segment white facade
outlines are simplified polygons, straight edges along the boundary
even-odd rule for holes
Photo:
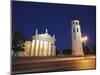
[[[34,56],[55,56],[56,55],[56,51],[55,42],[56,40],[54,35],[53,37],[49,35],[47,30],[46,28],[46,33],[42,34],[38,34],[38,32],[36,29],[36,33],[32,38],[31,53],[30,51],[31,54],[29,55]]]
[[[77,55],[75,56],[80,55],[84,56],[82,55],[84,55],[82,44],[81,37],[81,31],[80,27],[79,20],[74,20],[71,22],[72,26],[72,55]]]
[[[38,32],[36,29],[36,34],[32,37],[32,41],[26,41],[24,44],[24,48],[23,46],[24,50],[23,52],[19,52],[19,55],[17,56],[56,56],[56,49],[55,42],[56,40],[54,34],[53,37],[48,34],[48,30],[46,28],[46,32],[43,34],[38,34]]]

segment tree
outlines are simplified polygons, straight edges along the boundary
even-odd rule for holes
[[[60,50],[57,49],[56,51],[56,55],[59,55],[60,54]]]
[[[91,50],[89,48],[87,44],[82,43],[83,45],[83,50],[85,55],[91,54]]]
[[[92,49],[93,50],[93,54],[97,55],[96,54],[96,45],[94,45]]]
[[[14,54],[15,52],[16,56],[19,51],[23,51],[24,49],[22,47],[25,40],[25,38],[23,34],[19,31],[13,31],[12,34],[12,49]]]

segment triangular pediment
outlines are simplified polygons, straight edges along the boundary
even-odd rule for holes
[[[33,37],[33,38],[42,39],[46,39],[54,41],[56,41],[56,39],[52,37],[52,36],[47,33],[43,33],[45,34],[38,34],[34,36]]]

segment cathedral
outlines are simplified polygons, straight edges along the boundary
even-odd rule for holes
[[[46,28],[45,33],[41,34],[38,33],[38,30],[36,30],[36,32],[34,36],[32,36],[32,41],[26,41],[24,44],[24,49],[25,51],[23,53],[19,53],[19,56],[55,56],[56,54],[56,48],[55,44],[56,38],[55,40],[55,35],[52,36],[48,34],[48,30]]]
[[[39,34],[37,29],[36,28],[36,32],[34,36],[32,36],[32,40],[30,41],[26,41],[24,44],[24,52],[20,52],[19,55],[20,56],[56,56],[56,48],[55,44],[56,38],[55,40],[55,35],[52,36],[48,34],[48,30],[46,28],[45,33],[41,34]],[[84,54],[82,44],[81,37],[82,39],[81,34],[81,29],[79,20],[75,20],[75,19],[71,21],[71,24],[72,28],[71,26],[72,40],[72,55],[77,56],[83,56]]]

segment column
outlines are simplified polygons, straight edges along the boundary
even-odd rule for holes
[[[54,57],[55,54],[54,43],[52,45],[52,54]]]
[[[34,55],[35,47],[35,42],[37,41],[33,40],[32,41],[31,47],[31,51],[30,55],[33,56]]]
[[[50,56],[48,55],[49,51],[49,40],[47,43],[47,56]]]
[[[55,57],[56,53],[55,44],[53,44],[53,48],[54,54],[53,54]]]
[[[49,42],[47,40],[47,51],[46,56],[48,56],[48,52]]]
[[[36,40],[36,45],[35,52],[35,56],[38,56],[38,52],[39,44],[39,40]]]
[[[47,43],[49,42],[45,41],[44,42],[44,56],[47,56]]]
[[[35,56],[36,46],[36,38],[35,41],[34,47],[33,56]]]
[[[47,42],[49,43],[48,50],[48,56],[51,56],[51,42]]]
[[[44,40],[43,43],[42,52],[42,56],[44,56]]]
[[[40,56],[40,44],[41,46],[40,41],[39,39],[38,51],[38,56]]]
[[[43,42],[44,41],[40,40],[40,47],[39,56],[42,56],[43,48]]]
[[[54,44],[53,46],[54,55],[53,53],[54,57],[56,54],[56,48]]]
[[[52,57],[53,53],[53,46],[51,42],[51,54],[50,54]]]

